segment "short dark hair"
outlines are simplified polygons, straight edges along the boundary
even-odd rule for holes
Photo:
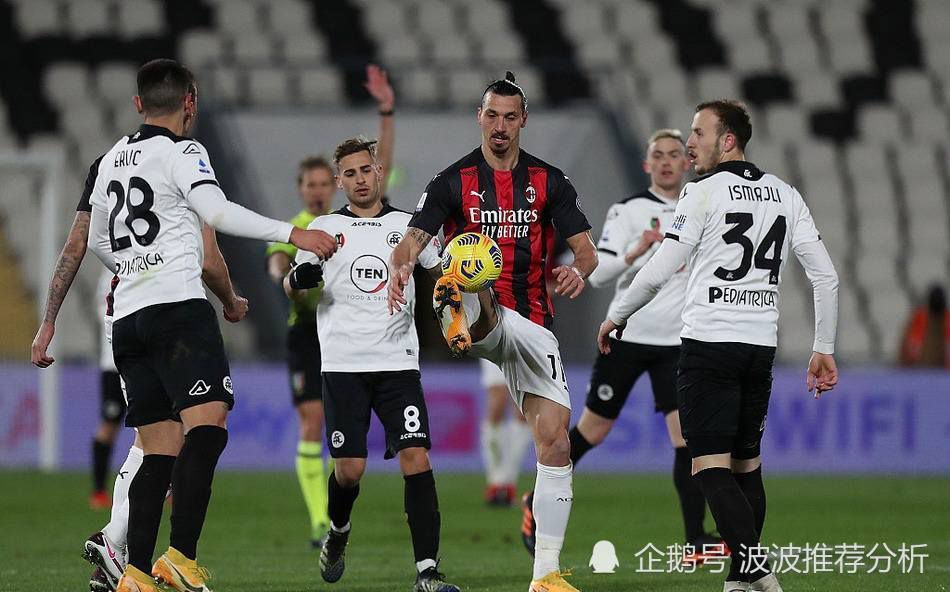
[[[368,152],[373,160],[376,161],[376,150],[377,140],[369,140],[361,135],[345,140],[337,146],[334,152],[333,161],[338,172],[339,170],[339,163],[344,157],[364,151]]]
[[[194,74],[184,66],[174,60],[168,59],[154,59],[141,66],[137,74],[137,91],[142,101],[145,112],[154,115],[161,115],[173,113],[179,109],[183,100],[187,94],[197,92]]]
[[[736,136],[739,149],[744,150],[752,135],[752,127],[750,115],[745,104],[737,100],[720,99],[701,103],[696,108],[697,113],[706,109],[712,110],[719,119],[719,135],[728,132]]]
[[[512,72],[507,71],[504,79],[495,80],[487,86],[483,93],[481,103],[483,104],[486,95],[490,92],[497,95],[504,96],[520,96],[522,108],[523,112],[527,112],[527,100],[523,88],[515,82],[515,77]]]
[[[332,176],[334,172],[333,168],[329,162],[324,156],[316,155],[310,155],[301,160],[298,166],[297,183],[298,187],[302,183],[304,174],[311,170],[323,168],[329,171]]]

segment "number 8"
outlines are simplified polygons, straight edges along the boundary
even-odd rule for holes
[[[406,432],[418,432],[421,426],[421,422],[419,418],[419,408],[411,404],[404,409],[405,426]]]

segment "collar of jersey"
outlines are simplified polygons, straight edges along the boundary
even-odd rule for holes
[[[358,216],[347,207],[349,206],[343,206],[338,210],[332,213],[353,218],[362,218]],[[383,207],[373,218],[380,218],[387,214],[398,210],[390,205],[388,204],[384,204]]]
[[[748,180],[757,180],[762,177],[764,173],[752,163],[745,161],[737,160],[723,162],[718,165],[715,170],[695,180],[697,181],[704,180],[718,173],[723,172],[731,173]],[[752,175],[750,176],[743,174],[747,171]]]
[[[164,136],[175,142],[190,140],[187,138],[176,135],[167,128],[143,123],[138,129],[136,134],[130,135],[130,142],[142,141],[157,136]]]

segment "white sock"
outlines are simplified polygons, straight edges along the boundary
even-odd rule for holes
[[[481,423],[481,447],[488,485],[500,485],[505,483],[504,461],[504,449],[506,444],[504,440],[504,423],[492,423],[486,420]]]
[[[516,485],[523,461],[528,448],[533,441],[533,435],[531,429],[526,422],[513,418],[507,424],[505,444],[502,463],[503,483]]]
[[[128,529],[129,510],[128,493],[131,483],[140,467],[143,461],[143,449],[132,446],[116,477],[113,492],[113,500],[110,521],[101,531],[119,548],[125,548]]]
[[[437,562],[433,559],[425,559],[421,561],[416,562],[417,572],[420,573],[431,567],[437,567]]]
[[[351,523],[347,521],[347,524],[342,527],[338,527],[332,523],[332,519],[330,522],[330,526],[333,531],[342,534],[349,532],[351,529]]]
[[[563,543],[573,501],[572,482],[572,465],[561,467],[552,467],[538,463],[534,497],[533,512],[537,527],[533,579],[537,580],[552,572],[560,569],[559,556]]]

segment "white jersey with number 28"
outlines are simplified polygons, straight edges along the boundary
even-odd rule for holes
[[[776,346],[781,274],[789,254],[789,249],[821,239],[808,208],[797,190],[772,174],[764,173],[752,164],[744,161],[730,161],[722,164],[711,174],[686,184],[682,191],[673,222],[666,236],[694,247],[683,318],[682,337],[711,342],[737,342],[767,346]]]
[[[191,190],[204,184],[218,185],[206,151],[199,142],[173,134],[164,128],[144,124],[136,133],[122,138],[100,159],[90,200],[92,207],[108,215],[109,241],[119,280],[114,296],[116,320],[151,305],[206,297],[201,277],[203,256],[202,220],[188,202]]]

